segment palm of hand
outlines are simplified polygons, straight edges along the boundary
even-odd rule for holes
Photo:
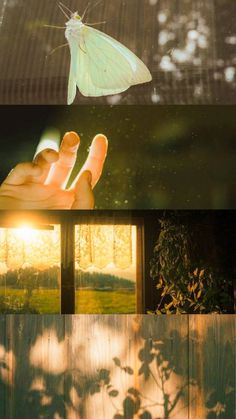
[[[107,151],[107,140],[102,134],[95,137],[92,143],[88,157],[86,161],[70,189],[64,189],[75,163],[80,140],[76,133],[66,133],[63,139],[59,152],[47,149],[38,154],[33,163],[24,163],[17,165],[15,169],[11,172],[3,183],[0,188],[0,209],[92,209],[94,206],[94,198],[92,189],[98,181],[101,175]]]

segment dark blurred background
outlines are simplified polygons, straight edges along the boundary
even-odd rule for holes
[[[1,106],[0,111],[1,124],[0,145],[0,178],[2,182],[10,170],[19,162],[31,160],[42,132],[48,127],[58,128],[62,134],[70,130],[77,131],[81,137],[81,145],[79,151],[76,172],[86,158],[92,137],[100,131],[109,137],[109,150],[103,176],[95,190],[97,209],[149,209],[153,208],[178,209],[232,209],[236,208],[236,106],[164,106],[160,107],[146,106],[121,106],[113,107],[103,106],[55,107]]]
[[[236,9],[236,0],[103,0],[98,4],[93,0],[89,3],[94,7],[89,10],[85,19],[89,23],[106,21],[96,27],[112,36],[124,44],[141,58],[148,66],[153,76],[153,82],[135,87],[122,94],[106,98],[85,98],[78,93],[76,99],[77,103],[130,104],[236,104],[236,33],[235,29]],[[65,43],[64,30],[44,28],[46,24],[64,26],[66,19],[60,11],[56,0],[5,0],[0,3],[0,104],[66,104],[70,56],[69,49],[65,47],[49,56],[48,55],[54,48]],[[68,0],[64,3],[73,11],[78,10],[81,16],[89,0]]]

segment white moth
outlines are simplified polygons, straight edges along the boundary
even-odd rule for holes
[[[71,55],[71,59],[68,89],[68,97],[67,101],[68,105],[73,103],[76,95],[76,86],[83,96],[90,97],[95,97],[118,94],[125,91],[131,86],[148,82],[152,80],[150,72],[146,66],[136,55],[123,45],[108,35],[83,23],[83,18],[75,11],[70,17],[66,24],[65,36],[69,45]]]

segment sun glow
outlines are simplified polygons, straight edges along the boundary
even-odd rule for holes
[[[34,229],[29,225],[23,225],[17,229],[16,230],[16,236],[20,239],[27,243],[31,243],[35,240],[37,240],[37,231]]]
[[[22,223],[16,228],[0,228],[0,262],[4,265],[6,265],[8,269],[13,270],[26,266],[30,266],[40,270],[55,266],[60,266],[60,227],[56,225],[43,227],[27,223]]]
[[[90,272],[101,272],[114,275],[128,279],[135,280],[136,276],[136,227],[129,225],[76,225],[75,231],[76,235],[75,246],[75,268]],[[32,223],[23,221],[15,227],[0,228],[0,262],[9,269],[18,269],[26,264],[32,266],[37,269],[47,268],[60,265],[60,227],[56,225],[52,226],[39,226]]]

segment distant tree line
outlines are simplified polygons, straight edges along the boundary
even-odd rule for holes
[[[5,274],[0,274],[0,287],[3,287],[19,289],[31,288],[32,290],[37,288],[56,289],[60,286],[60,268],[55,266],[54,266],[42,271],[35,269],[32,267],[22,268],[14,270],[10,270]],[[76,271],[75,278],[75,284],[76,288],[110,289],[113,290],[124,288],[132,290],[135,288],[135,282],[130,280],[118,277],[114,275],[92,272]]]
[[[105,274],[96,272],[90,273],[82,271],[76,271],[76,279],[75,277],[76,288],[108,288],[113,290],[122,288],[135,289],[135,282],[130,280],[118,277],[114,275],[109,274]]]

